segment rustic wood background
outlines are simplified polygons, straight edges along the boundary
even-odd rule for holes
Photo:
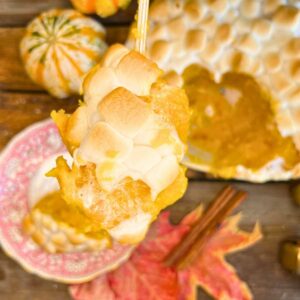
[[[269,183],[262,185],[234,182],[235,186],[249,192],[249,199],[241,206],[244,216],[241,223],[243,228],[251,230],[256,220],[260,220],[265,238],[258,244],[250,249],[230,255],[228,259],[236,268],[241,278],[248,283],[254,295],[254,299],[261,300],[293,300],[300,299],[300,278],[283,270],[278,262],[278,252],[280,242],[291,237],[300,236],[300,208],[293,204],[289,196],[289,183]],[[71,112],[77,102],[76,98],[64,100],[57,100],[42,91],[41,88],[32,83],[25,73],[19,57],[19,42],[28,21],[44,10],[55,7],[70,7],[69,0],[0,0],[0,151],[17,132],[37,121],[47,118],[52,109],[63,108]],[[57,300],[70,299],[65,285],[49,282],[27,273],[16,263],[10,259],[0,250],[0,300]],[[171,208],[173,221],[178,222],[183,215],[202,202],[207,203],[227,182],[203,178],[200,173],[190,172],[190,183],[189,188],[184,198]],[[134,2],[127,11],[102,21],[107,26],[107,39],[109,43],[125,41],[129,25],[135,12],[136,6]],[[199,289],[199,299],[210,299],[206,294]]]

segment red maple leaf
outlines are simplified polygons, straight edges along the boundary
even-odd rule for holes
[[[198,257],[191,267],[179,272],[175,268],[166,267],[163,262],[166,256],[190,229],[192,224],[201,216],[202,209],[198,208],[184,218],[178,226],[171,225],[169,221],[169,213],[163,213],[152,226],[146,238],[136,249],[129,260],[116,270],[103,275],[88,283],[70,286],[71,296],[76,300],[176,300],[196,299],[197,286],[200,286],[216,299],[223,299],[246,300],[252,298],[250,290],[245,283],[240,280],[233,267],[225,261],[224,255],[247,247],[253,244],[261,238],[260,228],[257,224],[251,233],[245,232],[238,229],[239,214],[227,219],[204,247]]]

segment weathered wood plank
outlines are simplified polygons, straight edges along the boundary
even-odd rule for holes
[[[46,94],[38,93],[29,93],[25,94],[13,93],[0,93],[0,150],[4,147],[7,142],[17,133],[29,125],[35,122],[48,118],[50,113],[54,109],[58,109],[63,108],[67,111],[72,111],[77,103],[77,97],[61,100],[56,99]]]
[[[24,33],[25,28],[0,28],[0,90],[13,91],[11,90],[18,91],[41,91],[42,89],[31,81],[27,75],[25,71],[20,57],[19,50],[19,44],[22,37]],[[113,27],[107,27],[107,43],[112,44],[117,42],[121,43],[125,41],[128,33],[128,27],[122,26],[117,26]]]
[[[72,6],[70,0],[25,0],[0,0],[0,26],[24,26],[32,19],[42,12],[49,9],[54,8],[71,8]],[[124,11],[122,10],[115,15],[106,19],[102,19],[96,16],[92,16],[97,19],[103,24],[107,25],[116,24],[129,24],[133,19],[137,6],[136,1],[132,1],[129,7]]]
[[[249,192],[249,198],[240,207],[243,211],[244,217],[241,221],[241,227],[250,230],[259,218],[265,236],[262,241],[250,249],[230,255],[227,260],[235,266],[241,278],[249,284],[256,300],[272,299],[276,300],[283,299],[294,300],[299,299],[300,289],[299,278],[283,270],[278,262],[278,255],[279,243],[283,240],[299,233],[300,208],[295,207],[289,196],[289,183],[283,183],[258,185],[243,183],[233,183],[237,187]],[[47,300],[54,299],[60,300],[69,298],[65,286],[46,281],[25,273],[17,264],[0,254],[0,295],[7,295],[6,299],[14,300],[41,299]],[[222,182],[191,182],[184,198],[171,208],[173,222],[177,222],[189,211],[201,203],[208,203],[226,183]],[[199,291],[199,299],[210,299],[203,291]],[[13,292],[17,286],[19,293]]]
[[[22,37],[24,33],[24,28],[0,28],[0,66],[1,64],[0,73],[0,89],[5,90],[17,90],[15,89],[24,90],[40,90],[40,88],[32,82],[25,72],[20,56],[19,51],[19,44]]]
[[[248,192],[248,198],[241,206],[244,213],[242,224],[248,226],[255,223],[258,220],[264,225],[277,231],[277,226],[279,226],[278,230],[283,231],[292,228],[295,230],[299,230],[300,208],[294,204],[290,198],[289,191],[289,183],[277,183],[255,184],[234,182],[233,185]],[[193,209],[195,205],[203,203],[205,204],[212,200],[218,190],[231,182],[221,181],[212,182],[201,181],[193,181],[189,183],[189,187],[183,199],[172,206],[173,215],[177,221],[180,217],[180,214],[184,214]]]

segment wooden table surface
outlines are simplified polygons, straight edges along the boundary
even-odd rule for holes
[[[263,300],[293,300],[300,299],[300,277],[290,274],[282,269],[278,262],[278,252],[280,242],[294,236],[300,236],[300,208],[293,204],[289,196],[289,183],[268,183],[262,185],[234,182],[234,185],[249,192],[249,199],[240,207],[243,211],[242,227],[251,230],[256,220],[261,221],[264,239],[255,246],[247,250],[230,255],[228,259],[236,268],[241,278],[248,283],[254,295],[254,299]],[[19,42],[27,22],[41,11],[55,7],[70,7],[68,0],[0,0],[0,151],[14,135],[30,124],[48,117],[51,110],[61,108],[72,111],[77,103],[77,99],[57,100],[47,94],[39,87],[32,83],[25,73],[19,55]],[[0,250],[0,300],[57,300],[70,299],[65,285],[49,282],[27,273],[16,263],[10,259]],[[190,185],[184,198],[171,208],[172,218],[176,223],[186,213],[200,203],[210,201],[217,191],[227,183],[223,181],[203,179],[198,173],[190,172]],[[134,2],[127,11],[102,21],[107,26],[107,39],[110,44],[116,42],[124,42],[128,31],[128,27],[134,15],[136,6]],[[210,299],[206,294],[199,289],[199,299]]]

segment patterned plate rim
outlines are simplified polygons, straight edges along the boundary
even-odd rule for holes
[[[102,274],[106,272],[117,268],[121,264],[127,260],[135,247],[133,246],[128,248],[127,251],[124,251],[124,255],[119,257],[119,259],[108,265],[104,268],[83,276],[74,277],[70,278],[66,278],[66,275],[58,276],[60,275],[51,275],[46,272],[39,269],[33,269],[33,266],[19,256],[6,240],[0,229],[0,245],[6,255],[18,263],[23,269],[29,273],[34,274],[42,278],[47,280],[51,280],[67,284],[74,284],[81,283],[89,281]],[[29,133],[33,130],[38,128],[52,124],[54,122],[50,119],[46,119],[35,123],[30,125],[22,130],[13,137],[9,141],[0,153],[0,164],[3,162],[7,154],[9,153],[16,143],[20,141],[23,136]]]

